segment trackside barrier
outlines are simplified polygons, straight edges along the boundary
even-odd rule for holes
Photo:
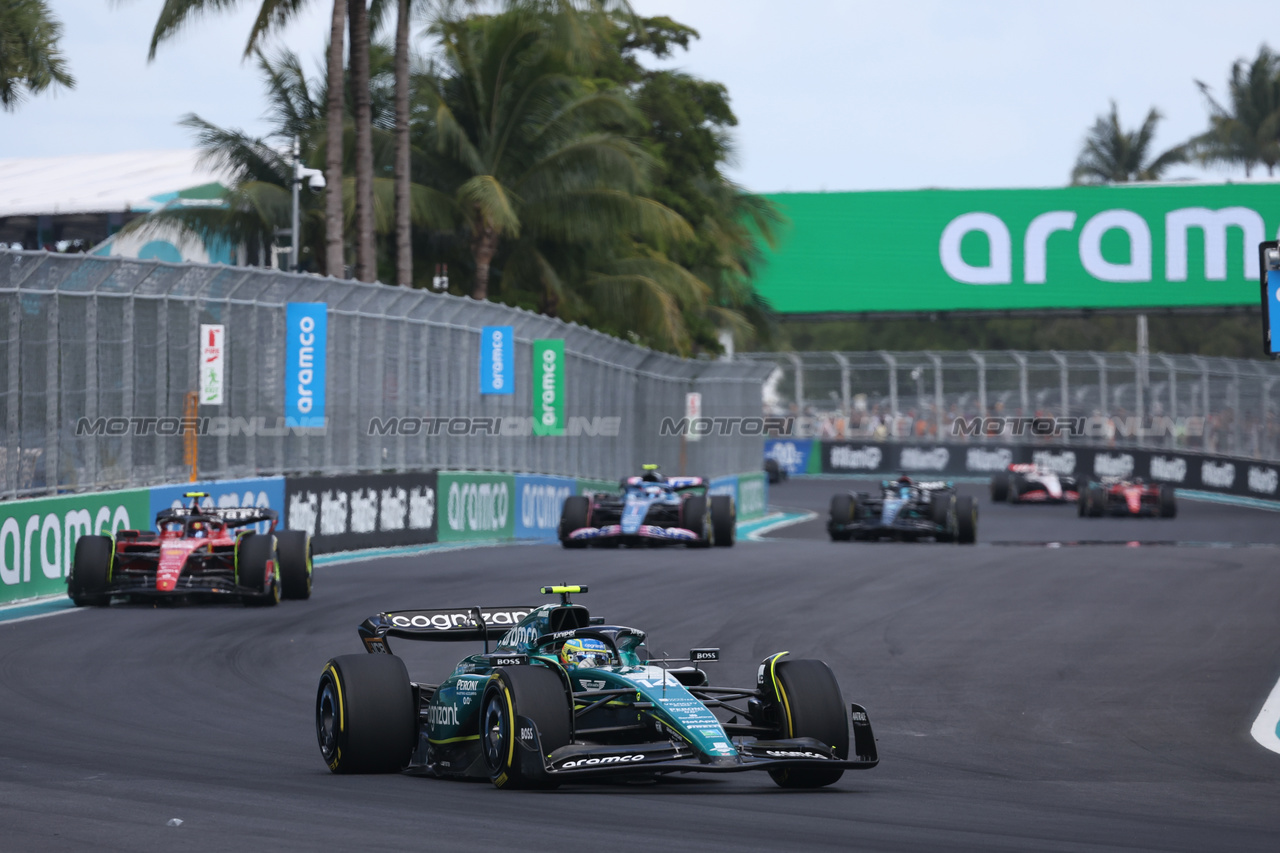
[[[1179,451],[1129,448],[1049,447],[1022,444],[980,443],[899,444],[883,442],[813,441],[803,450],[799,440],[767,440],[765,457],[775,459],[791,473],[812,473],[858,475],[877,477],[903,473],[925,476],[986,476],[1011,464],[1033,462],[1062,473],[1095,478],[1107,476],[1138,477],[1183,488],[1262,499],[1280,499],[1280,464],[1270,464],[1254,459]]]
[[[355,475],[332,477],[274,477],[172,484],[143,489],[83,493],[69,496],[0,502],[0,604],[65,593],[77,539],[84,534],[113,535],[121,529],[151,529],[158,511],[187,503],[185,492],[207,491],[206,504],[219,507],[240,506],[269,507],[281,512],[280,527],[311,533],[315,553],[445,542],[523,539],[556,539],[562,503],[569,495],[618,490],[617,482],[552,476],[464,471],[427,472]],[[734,495],[740,521],[750,520],[766,514],[768,488],[761,472],[713,479],[711,493]]]

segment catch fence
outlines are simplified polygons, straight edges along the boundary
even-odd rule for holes
[[[1280,366],[1273,362],[1195,356],[1107,352],[946,351],[923,352],[857,352],[744,353],[737,358],[775,368],[765,387],[766,412],[812,417],[805,425],[815,437],[912,441],[987,440],[1183,449],[1276,461],[1280,457]],[[1049,434],[1034,434],[1031,422],[1011,420],[1041,418],[1036,427],[1051,428],[1047,419],[1075,419],[1082,431],[1072,435],[1070,426],[1053,424]],[[982,418],[983,433],[970,435],[974,418]]]
[[[536,472],[613,480],[653,461],[668,471],[715,476],[759,469],[763,439],[737,434],[694,442],[661,433],[662,419],[683,417],[687,392],[701,392],[703,414],[720,417],[760,416],[761,383],[773,368],[759,363],[683,359],[649,350],[585,328],[504,305],[409,289],[258,269],[0,250],[0,375],[8,378],[0,397],[0,496],[9,497],[187,481],[193,452],[201,479],[442,469]],[[328,304],[327,428],[313,435],[284,428],[286,304],[319,301]],[[536,339],[564,339],[566,436],[531,435],[532,342]],[[514,327],[516,392],[509,396],[479,394],[480,334],[486,324]],[[189,408],[197,385],[197,340],[201,323],[226,326],[224,404]],[[430,419],[416,435],[369,428],[372,420]],[[159,433],[186,416],[210,419],[199,438]],[[124,435],[106,434],[103,419],[132,424]],[[495,427],[466,428],[467,419],[494,419]]]

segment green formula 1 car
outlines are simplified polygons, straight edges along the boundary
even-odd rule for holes
[[[648,777],[669,773],[724,773],[764,769],[781,787],[814,788],[835,783],[846,769],[868,769],[879,763],[876,746],[865,708],[845,704],[832,670],[822,661],[792,659],[783,651],[761,661],[755,688],[710,687],[702,662],[719,660],[719,649],[695,649],[681,661],[648,659],[643,631],[604,623],[569,598],[586,587],[556,585],[541,592],[560,596],[560,603],[541,606],[398,611],[376,614],[358,627],[368,654],[338,656],[324,666],[317,695],[316,722],[321,755],[334,773],[408,772],[436,777],[489,779],[500,788],[554,787],[566,781],[588,781],[607,776]],[[485,651],[466,657],[439,685],[411,681],[403,661],[391,653],[390,639],[483,641]]]

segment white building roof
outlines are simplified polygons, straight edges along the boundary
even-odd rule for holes
[[[190,150],[139,151],[101,155],[0,159],[0,216],[148,211],[161,206],[153,197],[166,196],[194,187],[216,182],[227,183],[223,176],[198,164],[200,151]]]

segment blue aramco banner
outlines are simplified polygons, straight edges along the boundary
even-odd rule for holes
[[[514,394],[514,330],[512,326],[486,326],[482,328],[480,354],[480,394],[510,395]]]
[[[325,370],[327,350],[327,303],[291,303],[287,305],[286,331],[285,410],[286,426],[293,428],[323,428],[325,424]]]
[[[576,492],[576,482],[574,478],[517,474],[515,478],[515,485],[517,498],[514,534],[517,539],[556,539],[562,507],[565,499]]]

